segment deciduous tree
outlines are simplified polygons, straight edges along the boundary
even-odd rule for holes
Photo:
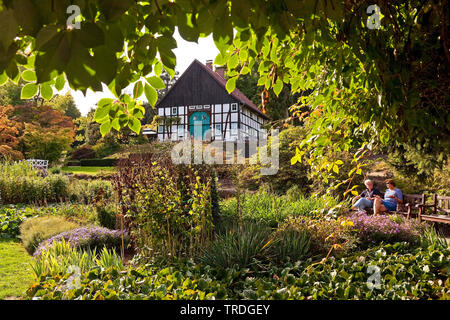
[[[214,63],[227,66],[229,77],[227,88],[231,93],[239,76],[250,73],[254,63],[259,62],[259,83],[277,95],[289,84],[292,93],[303,94],[293,109],[309,124],[311,131],[299,147],[308,154],[316,170],[325,174],[329,168],[335,168],[337,164],[326,159],[333,150],[347,150],[357,146],[372,149],[379,144],[393,147],[423,145],[422,152],[436,155],[435,166],[449,153],[450,48],[449,37],[450,13],[448,0],[378,1],[376,6],[368,1],[303,0],[228,0],[206,1],[167,0],[149,1],[118,0],[108,1],[88,0],[75,2],[80,8],[81,29],[67,22],[66,8],[74,2],[67,0],[2,0],[0,16],[0,84],[10,78],[17,82],[20,77],[29,82],[22,90],[22,98],[27,99],[39,93],[44,99],[50,99],[54,89],[61,90],[66,80],[72,88],[85,92],[89,88],[99,91],[105,83],[118,98],[100,100],[94,119],[100,123],[101,134],[127,127],[139,133],[145,109],[134,100],[145,94],[151,106],[157,102],[157,92],[164,84],[160,77],[163,68],[173,77],[176,63],[174,32],[176,28],[185,40],[194,42],[211,34],[220,53]],[[133,95],[124,94],[123,89],[134,82]],[[18,64],[28,69],[20,73]]]

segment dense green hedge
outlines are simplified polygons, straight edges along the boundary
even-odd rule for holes
[[[69,180],[67,177],[60,175],[50,175],[44,178],[38,175],[33,176],[29,175],[22,175],[8,176],[0,175],[0,204],[32,203],[37,202],[43,203],[46,202],[59,202],[69,196]]]
[[[111,183],[107,181],[96,180],[90,181],[82,181],[75,179],[71,180],[66,176],[58,174],[50,174],[44,178],[42,172],[35,170],[25,162],[20,163],[0,163],[0,204],[25,204],[36,203],[40,205],[48,203],[67,201],[88,203],[92,202],[97,193],[101,190],[105,198],[109,199],[113,192]]]
[[[81,159],[80,161],[80,165],[82,166],[101,167],[115,166],[118,160],[116,159]]]

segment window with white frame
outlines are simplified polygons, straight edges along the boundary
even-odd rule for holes
[[[172,115],[177,115],[178,113],[178,108],[176,107],[172,107]]]
[[[210,105],[204,105],[203,108],[206,109],[210,109]]]
[[[231,106],[231,112],[237,112],[238,110],[238,104],[236,103],[232,103]]]
[[[196,109],[202,109],[203,108],[202,105],[198,105],[197,104]]]
[[[217,136],[221,136],[222,134],[222,124],[215,124],[215,134],[216,138]]]
[[[189,110],[195,110],[196,105],[195,107],[195,105],[191,105],[190,107],[189,105]]]
[[[184,125],[178,125],[178,137],[182,138],[183,136],[184,138]]]
[[[233,122],[232,124],[231,122],[230,132],[231,130],[231,135],[237,135],[238,128],[237,123]]]

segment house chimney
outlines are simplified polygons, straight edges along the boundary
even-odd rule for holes
[[[219,66],[221,67],[216,67],[215,70],[215,72],[223,78],[225,79],[225,66]]]
[[[206,60],[206,67],[210,69],[211,70],[213,70],[213,60]]]

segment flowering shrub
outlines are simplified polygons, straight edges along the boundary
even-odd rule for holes
[[[300,233],[307,232],[310,236],[310,252],[313,257],[320,258],[324,257],[329,251],[331,247],[335,248],[334,253],[344,254],[353,250],[356,246],[357,239],[353,231],[339,220],[331,219],[327,220],[304,216],[297,217],[288,217],[281,227],[290,229]]]
[[[40,216],[27,219],[21,224],[20,229],[20,238],[25,249],[31,254],[33,254],[41,242],[46,240],[63,232],[69,231],[79,227],[81,225],[68,220],[63,217],[59,216]]]
[[[97,248],[106,247],[112,249],[119,249],[122,244],[122,234],[120,230],[112,230],[102,227],[82,227],[61,233],[41,243],[33,255],[36,257],[40,255],[42,250],[54,243],[61,242],[63,239],[69,243],[71,247],[80,248]],[[126,243],[127,245],[128,239],[125,232],[124,236]]]
[[[411,243],[418,243],[423,227],[416,220],[408,220],[403,217],[398,216],[368,215],[362,210],[351,215],[348,219],[353,222],[352,229],[357,232],[360,244],[364,247],[380,243],[381,241],[388,243],[405,241]]]

